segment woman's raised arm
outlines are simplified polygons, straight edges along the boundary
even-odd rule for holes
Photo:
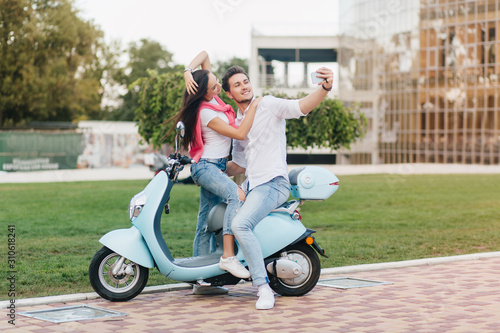
[[[193,78],[192,71],[201,65],[201,69],[207,70],[211,72],[211,65],[209,57],[207,51],[202,51],[195,57],[184,71],[184,77],[186,84],[186,89],[189,94],[194,94],[197,90],[198,85]]]

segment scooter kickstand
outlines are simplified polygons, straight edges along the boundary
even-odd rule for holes
[[[200,279],[198,281],[197,279],[197,284],[200,286],[211,286],[211,283],[205,282],[204,280]]]

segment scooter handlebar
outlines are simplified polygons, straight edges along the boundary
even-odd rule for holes
[[[196,162],[193,160],[188,156],[182,156],[179,160],[179,161],[181,165],[193,164]]]
[[[172,160],[180,164],[181,165],[193,164],[196,162],[193,160],[188,156],[181,156],[181,155],[177,153],[175,154],[170,154],[169,157]]]

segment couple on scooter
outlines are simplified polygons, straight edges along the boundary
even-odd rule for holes
[[[218,266],[239,278],[252,278],[252,283],[259,289],[256,309],[270,309],[274,307],[274,293],[270,287],[260,245],[254,235],[252,230],[262,219],[288,199],[290,190],[286,160],[286,146],[285,119],[298,118],[307,114],[318,106],[332,88],[333,73],[330,69],[324,68],[317,69],[318,77],[325,79],[317,90],[300,100],[287,100],[268,96],[261,98],[254,97],[249,77],[241,67],[233,66],[225,73],[221,84],[212,72],[208,54],[203,51],[193,59],[184,72],[186,87],[182,107],[175,120],[185,122],[186,131],[184,143],[188,149],[191,157],[196,163],[191,166],[192,179],[201,187],[198,219],[193,248],[193,257],[209,253],[211,235],[207,230],[207,217],[211,208],[224,199],[227,203],[223,224],[223,253]],[[221,91],[221,86],[238,107],[238,115],[236,119],[232,107],[226,104],[217,96]],[[234,236],[248,264],[250,272],[239,262],[234,253]],[[210,292],[227,293],[227,289],[220,287],[200,287],[195,285],[194,293],[208,293],[205,288],[210,288]],[[229,177],[244,172],[247,178],[240,189]],[[231,139],[235,139],[233,143],[232,162],[227,160],[231,145]],[[201,65],[202,70],[192,70]]]

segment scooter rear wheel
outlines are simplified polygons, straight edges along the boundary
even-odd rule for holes
[[[148,280],[149,270],[146,268],[126,259],[123,262],[121,271],[117,275],[112,274],[112,270],[122,256],[103,246],[94,256],[91,261],[89,268],[89,276],[90,282],[95,292],[105,299],[112,301],[125,301],[130,300],[142,292]]]
[[[299,264],[302,268],[302,274],[296,278],[290,279],[281,279],[272,274],[268,273],[271,288],[280,295],[285,296],[301,296],[308,293],[310,291],[315,287],[319,279],[321,270],[321,266],[319,258],[315,250],[306,244],[298,243],[299,244],[294,244],[286,248],[286,251],[289,258]]]

